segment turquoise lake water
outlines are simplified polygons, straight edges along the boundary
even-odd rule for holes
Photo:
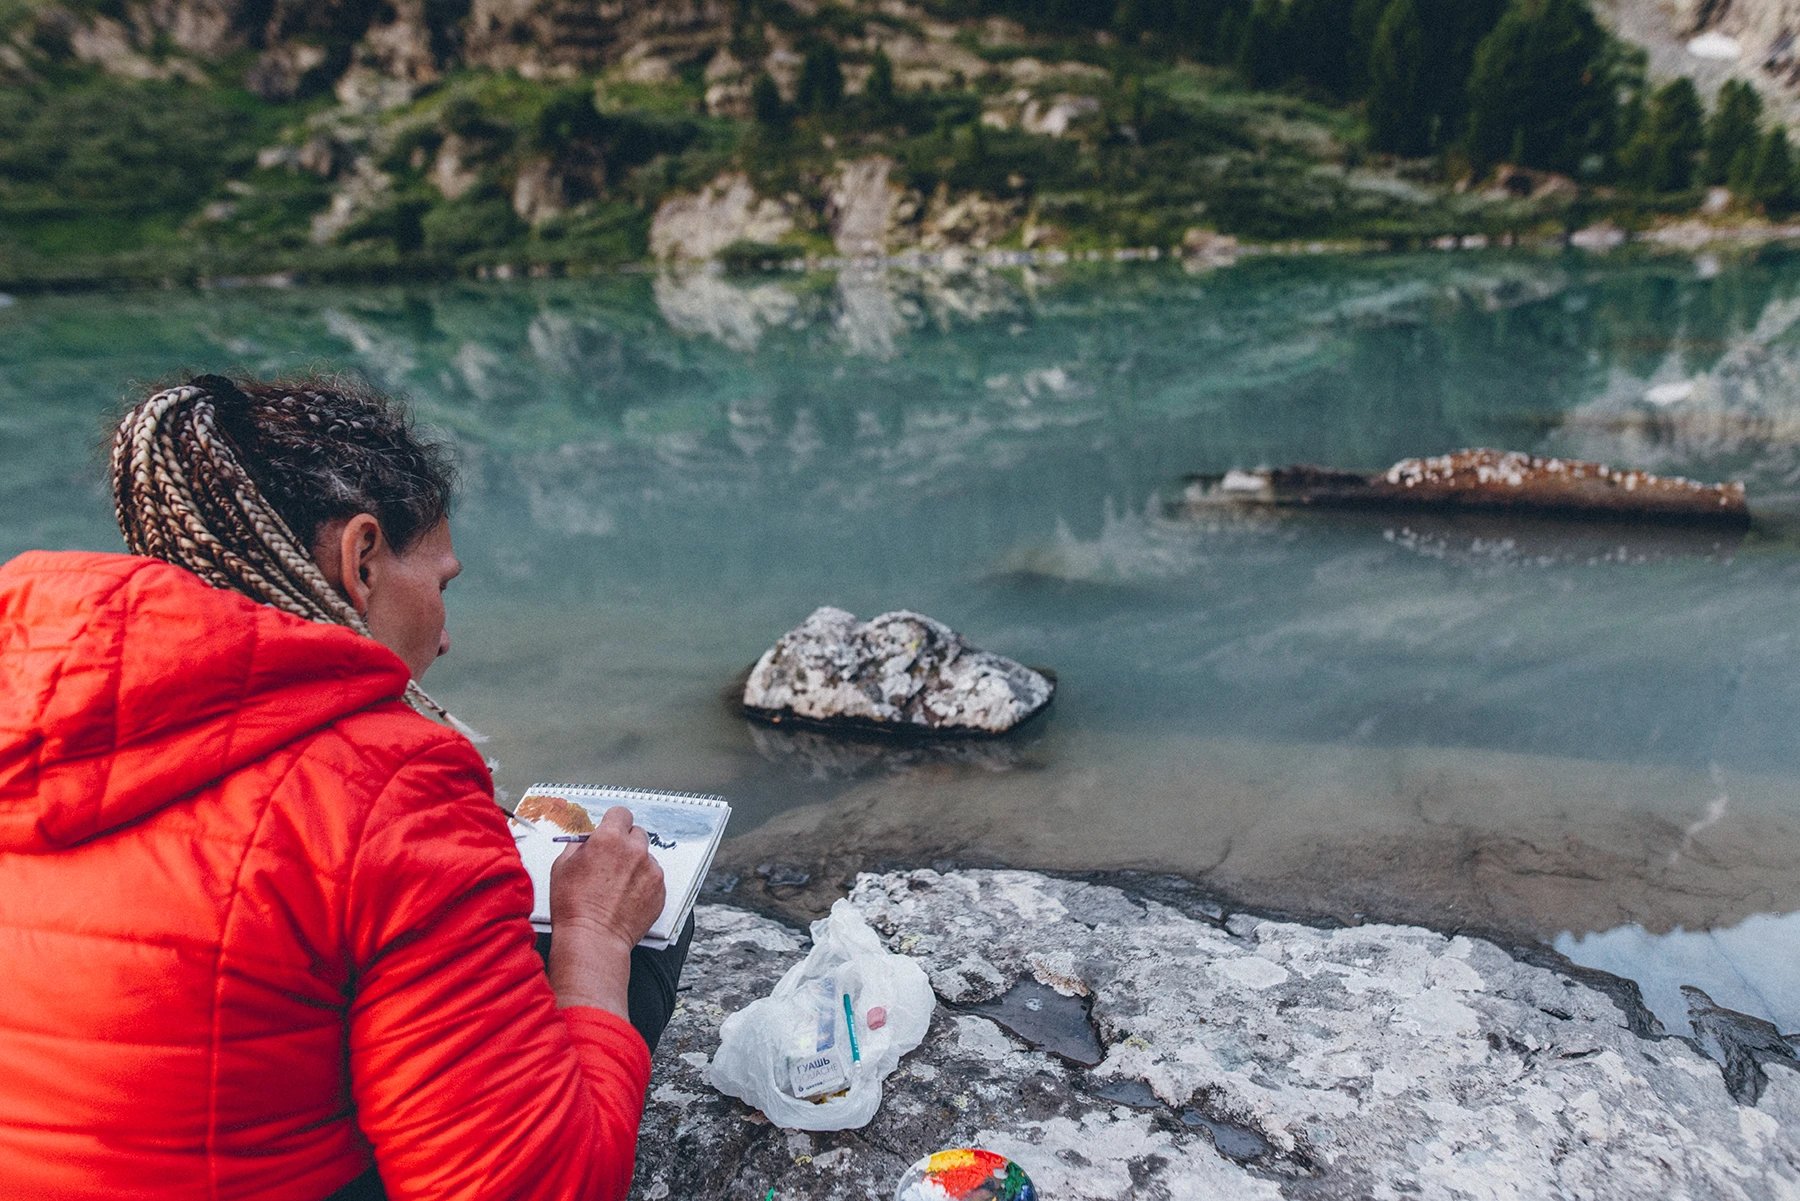
[[[350,368],[403,393],[459,446],[465,483],[454,532],[467,571],[450,592],[454,648],[426,685],[490,738],[502,789],[567,779],[726,792],[736,803],[729,865],[993,862],[1067,870],[1136,868],[1184,873],[1248,904],[1313,915],[1414,921],[1554,945],[1577,960],[1637,978],[1668,1025],[1681,1024],[1678,984],[1800,1030],[1800,738],[1800,257],[1767,252],[1738,260],[1468,256],[1254,261],[1205,275],[1162,266],[935,278],[904,274],[728,279],[716,276],[25,298],[0,308],[0,557],[32,546],[117,548],[99,469],[107,416],[132,389],[186,370]],[[865,616],[903,606],[935,615],[983,646],[1059,673],[1058,701],[1024,738],[931,754],[846,746],[750,727],[725,702],[733,680],[782,632],[828,602]],[[1550,524],[1193,513],[1180,502],[1188,474],[1304,461],[1364,470],[1469,445],[1552,453],[1746,484],[1758,525],[1741,539]]]

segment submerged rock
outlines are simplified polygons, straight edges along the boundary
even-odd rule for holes
[[[742,704],[749,715],[777,723],[787,720],[925,734],[1003,734],[1036,714],[1050,702],[1055,687],[1047,677],[1002,656],[973,648],[955,630],[920,614],[900,609],[859,624],[853,614],[828,606],[819,608],[760,657],[746,681]]]
[[[887,1081],[883,1106],[865,1129],[828,1134],[785,1133],[704,1083],[723,1017],[766,992],[804,952],[804,939],[780,923],[721,905],[702,905],[679,1005],[656,1058],[633,1196],[886,1197],[913,1159],[944,1146],[980,1145],[1018,1162],[1045,1196],[1071,1201],[1133,1197],[1325,1198],[1784,1197],[1800,1183],[1800,1073],[1765,1061],[1767,1080],[1755,1106],[1734,1102],[1717,1067],[1686,1041],[1634,1035],[1616,997],[1569,976],[1519,961],[1491,943],[1395,925],[1324,929],[1239,915],[1223,922],[1103,885],[1014,871],[907,872],[860,876],[850,898],[893,951],[917,958],[941,1000],[926,1038]],[[1071,1053],[1036,1028],[1039,1016],[1097,1038],[1097,1053]],[[1030,1017],[985,1015],[1009,1000]]]
[[[1018,767],[1025,748],[1015,739],[898,740],[882,736],[851,737],[793,726],[790,722],[776,725],[746,722],[752,746],[764,760],[798,770],[815,780],[845,780],[876,773],[895,774],[950,765],[1001,773]]]
[[[1195,477],[1185,496],[1191,507],[1219,503],[1348,509],[1415,509],[1449,511],[1502,511],[1541,515],[1748,526],[1749,518],[1743,483],[1709,484],[1635,470],[1615,469],[1604,464],[1475,448],[1439,456],[1401,460],[1383,473],[1368,475],[1307,465],[1252,471],[1233,470],[1220,477]]]

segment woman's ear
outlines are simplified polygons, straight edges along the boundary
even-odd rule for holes
[[[315,559],[329,583],[346,597],[359,614],[367,616],[371,592],[376,584],[386,543],[378,520],[370,513],[359,513],[347,519],[331,522],[321,531]]]

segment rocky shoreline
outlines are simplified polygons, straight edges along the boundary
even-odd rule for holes
[[[1202,252],[1156,246],[1074,249],[1040,249],[953,247],[937,250],[907,250],[889,254],[795,256],[772,261],[759,267],[751,277],[843,272],[959,273],[1111,264],[1176,263],[1191,274],[1227,268],[1243,260],[1402,253],[1406,249],[1383,241],[1342,239],[1259,242],[1222,238]],[[1706,252],[1748,251],[1800,240],[1800,224],[1717,225],[1688,221],[1631,233],[1606,224],[1559,237],[1526,236],[1499,243],[1481,236],[1435,239],[1428,248],[1439,253],[1467,253],[1496,249],[1531,251],[1569,250],[1601,255],[1627,250],[1658,255],[1689,255]],[[719,259],[699,260],[675,266],[648,259],[629,265],[604,264],[584,273],[550,264],[503,263],[476,267],[468,276],[485,281],[562,278],[586,274],[676,274],[724,271]],[[296,287],[313,282],[307,272],[276,271],[253,276],[202,277],[194,282],[199,288]],[[387,283],[407,275],[381,271],[371,277]],[[347,277],[334,272],[331,282],[345,282]],[[424,273],[421,278],[441,278],[443,273]],[[15,282],[14,291],[34,290]],[[56,291],[88,290],[73,286]]]
[[[679,1008],[657,1054],[634,1196],[885,1197],[914,1158],[949,1145],[983,1145],[1021,1162],[1045,1196],[1075,1199],[1137,1197],[1791,1197],[1800,1185],[1800,1079],[1788,1040],[1760,1048],[1707,1033],[1719,1058],[1750,1064],[1735,1097],[1724,1070],[1688,1040],[1663,1036],[1626,983],[1529,962],[1485,941],[1402,926],[1325,928],[1225,911],[1193,892],[1119,887],[1028,872],[910,870],[858,877],[850,900],[893,950],[918,959],[940,1000],[927,1039],[891,1076],[881,1113],[863,1130],[817,1135],[783,1131],[704,1083],[722,1017],[764,993],[805,950],[806,939],[784,923],[721,903],[704,904]]]
[[[954,246],[932,250],[910,249],[881,254],[811,254],[773,259],[746,271],[713,258],[672,263],[651,258],[625,263],[577,264],[500,262],[453,270],[438,264],[409,269],[376,262],[361,270],[342,262],[324,270],[274,268],[252,274],[199,274],[189,279],[58,279],[51,283],[28,276],[4,280],[0,308],[22,295],[194,287],[201,290],[286,289],[322,284],[395,283],[466,278],[487,282],[642,275],[687,279],[700,275],[738,275],[748,279],[827,273],[874,276],[886,273],[953,277],[997,271],[1166,263],[1195,274],[1228,268],[1244,261],[1408,253],[1410,246],[1372,239],[1313,239],[1261,242],[1222,236],[1193,247],[1037,248]],[[1773,246],[1800,243],[1800,223],[1719,224],[1685,219],[1633,233],[1606,223],[1558,236],[1522,236],[1498,241],[1481,235],[1438,238],[1415,248],[1438,253],[1468,253],[1497,250],[1605,255],[1628,252],[1659,256],[1746,253]]]

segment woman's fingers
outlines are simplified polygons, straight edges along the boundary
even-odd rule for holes
[[[661,910],[666,895],[661,866],[650,853],[648,832],[634,825],[631,810],[617,805],[607,810],[586,843],[574,845],[559,858],[551,880],[552,923],[568,920],[593,923],[614,931],[631,943],[641,939]]]

